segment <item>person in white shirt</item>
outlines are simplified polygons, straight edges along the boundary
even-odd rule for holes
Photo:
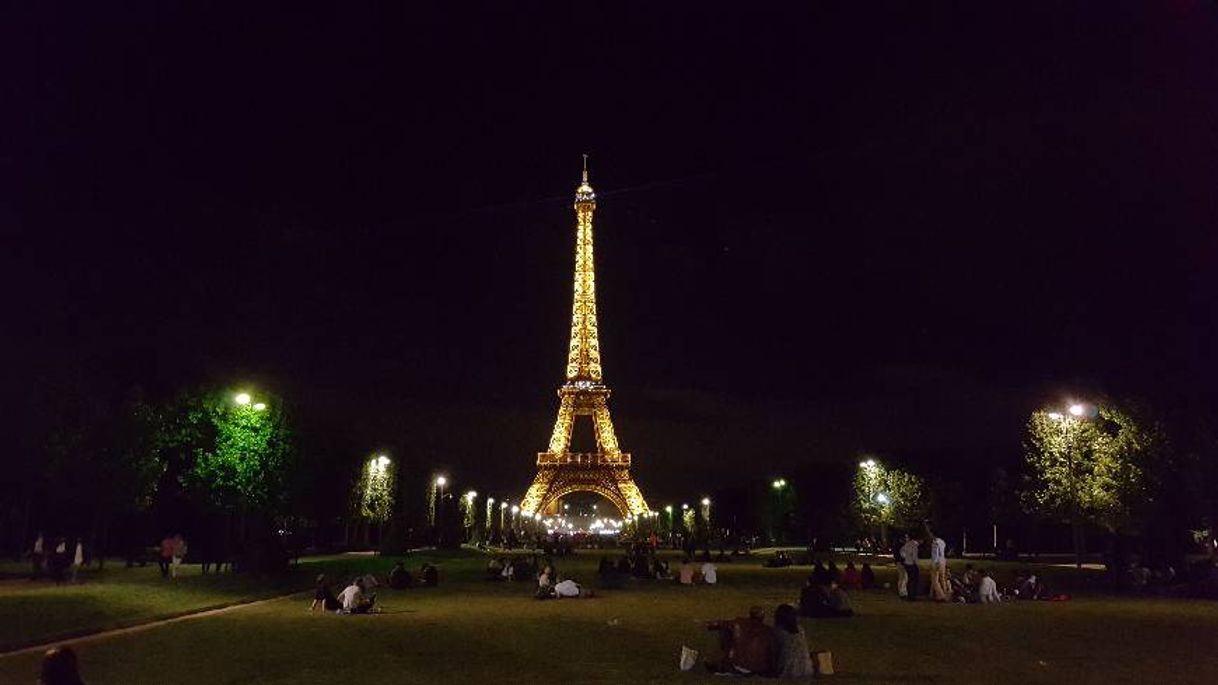
[[[556,598],[576,598],[580,596],[580,588],[577,583],[569,579],[561,581],[554,585],[554,594]]]
[[[941,538],[936,536],[927,528],[927,536],[930,545],[931,569],[930,587],[932,599],[939,602],[946,602],[951,600],[950,582],[947,577],[946,564],[946,542]]]
[[[989,575],[985,570],[979,571],[978,594],[978,601],[984,603],[1001,602],[1001,597],[998,592],[995,581]]]
[[[366,597],[358,579],[356,579],[338,595],[338,599],[341,604],[341,608],[335,613],[348,614],[355,614],[368,613],[372,608],[375,602],[375,596],[368,598]]]
[[[707,584],[717,584],[717,567],[714,563],[707,561],[702,564],[700,571],[702,575],[703,581]]]
[[[906,536],[906,540],[900,550],[901,564],[908,578],[906,599],[911,601],[915,600],[919,589],[919,574],[918,559],[919,541],[911,536]]]
[[[71,582],[77,582],[79,570],[84,563],[83,542],[78,539],[76,543],[73,560],[71,568]]]

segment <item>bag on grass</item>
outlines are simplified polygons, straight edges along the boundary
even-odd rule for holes
[[[689,671],[695,666],[699,653],[698,651],[684,646],[682,646],[679,664],[680,671]]]
[[[816,651],[812,653],[812,658],[815,672],[817,676],[828,675],[833,675],[834,671],[832,653],[828,651]]]

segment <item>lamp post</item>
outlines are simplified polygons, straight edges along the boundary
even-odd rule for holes
[[[892,501],[887,494],[880,492],[883,468],[876,460],[870,458],[859,463],[859,467],[863,474],[866,490],[866,499],[875,503],[880,531],[880,541],[881,549],[887,549],[888,545],[887,530],[888,519],[891,513],[888,506]]]
[[[1097,412],[1093,406],[1075,402],[1069,405],[1064,412],[1049,412],[1048,417],[1062,426],[1068,477],[1068,489],[1070,493],[1070,514],[1072,533],[1072,540],[1076,561],[1076,568],[1082,567],[1086,544],[1079,499],[1076,453],[1078,446],[1078,434],[1082,422]]]
[[[779,542],[781,537],[785,541],[785,527],[784,523],[785,511],[784,505],[785,495],[787,491],[787,483],[785,478],[779,478],[772,481],[771,486],[775,496],[775,510],[770,522],[770,537],[772,541]]]

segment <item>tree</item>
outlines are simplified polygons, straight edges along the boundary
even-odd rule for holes
[[[286,413],[281,402],[271,398],[266,401],[255,401],[247,394],[233,394],[224,390],[209,389],[203,391],[183,393],[167,409],[161,423],[160,446],[175,467],[193,500],[205,503],[228,515],[239,512],[242,524],[238,537],[245,539],[245,515],[252,511],[271,513],[283,502],[285,475],[292,440],[286,425]]]
[[[1162,432],[1157,423],[1136,420],[1132,412],[1108,403],[1104,406],[1073,405],[1068,412],[1041,410],[1033,413],[1029,420],[1025,451],[1032,482],[1024,494],[1025,504],[1030,510],[1067,521],[1072,527],[1076,565],[1080,566],[1085,552],[1084,524],[1090,522],[1114,533],[1130,525],[1140,504],[1145,503],[1148,490],[1147,468],[1164,443]]]
[[[925,482],[921,477],[902,469],[886,466],[873,458],[868,458],[861,462],[854,479],[855,493],[853,507],[856,515],[865,527],[880,529],[881,545],[887,546],[887,531],[890,526],[909,529],[918,527],[924,523],[930,511],[930,500]]]
[[[357,498],[356,515],[368,522],[378,526],[378,533],[383,533],[383,526],[392,517],[396,491],[396,466],[386,455],[375,455],[361,467],[361,474],[357,487]],[[383,535],[378,535],[378,544],[382,541]]]

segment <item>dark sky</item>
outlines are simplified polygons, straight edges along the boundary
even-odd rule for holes
[[[410,3],[277,4],[43,3],[5,23],[16,34],[0,48],[8,73],[0,99],[0,221],[4,225],[5,347],[12,390],[66,372],[103,387],[141,386],[155,394],[202,382],[273,388],[303,420],[350,431],[353,453],[384,444],[418,463],[444,463],[458,476],[523,487],[548,436],[565,362],[574,235],[571,203],[583,151],[592,154],[603,353],[621,443],[633,452],[644,492],[722,485],[738,470],[763,477],[813,462],[852,460],[864,448],[926,468],[1017,459],[1026,413],[1042,404],[1103,392],[1146,398],[1166,412],[1218,408],[1213,372],[1218,206],[1218,8],[1209,0],[1158,3],[977,3],[961,12],[912,2],[900,10],[873,4],[723,3],[444,3],[429,9]]]

